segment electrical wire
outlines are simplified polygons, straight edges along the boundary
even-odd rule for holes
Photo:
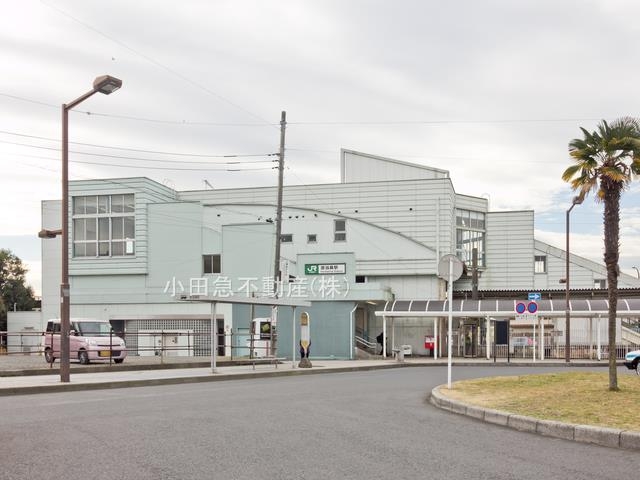
[[[221,95],[171,68],[156,60],[150,56],[138,51],[126,44],[122,41],[105,33],[89,24],[77,18],[53,4],[43,0],[39,0],[45,5],[77,23],[122,47],[140,57],[180,79],[231,106],[260,121],[265,125],[273,125],[261,117],[233,102]]]
[[[79,142],[69,142],[69,144],[99,148],[126,151],[130,151],[140,153],[149,153],[157,155],[165,155],[187,157],[210,158],[224,158],[247,157],[277,156],[279,153],[255,154],[232,154],[228,155],[212,154],[202,154],[160,151],[144,149],[138,149],[126,147],[112,146]],[[0,134],[43,140],[61,143],[60,139],[25,134],[3,130],[0,130]],[[157,162],[161,160],[153,160]],[[197,163],[195,162],[187,162],[190,163]]]
[[[131,165],[108,163],[94,162],[70,159],[69,160],[70,163],[79,164],[83,164],[101,166],[106,166],[124,168],[130,168],[142,170],[157,170],[180,171],[202,171],[239,172],[251,171],[270,170],[276,169],[278,167],[244,168],[240,169],[226,168],[209,168],[167,167],[142,166],[138,165]],[[56,158],[24,154],[16,153],[11,153],[10,155],[29,158],[42,159],[52,161],[60,160]],[[50,170],[54,172],[58,170]]]
[[[193,161],[176,161],[144,158],[105,154],[86,152],[76,151],[70,150],[69,153],[84,155],[110,158],[117,159],[144,161],[148,162],[194,164],[204,164],[211,165],[213,162]],[[52,151],[60,151],[61,148],[41,146],[16,142],[12,142],[4,140],[0,140],[0,143]],[[230,164],[261,163],[273,163],[275,160],[253,160],[249,161],[237,161],[215,162],[216,165]],[[240,158],[241,155],[229,155],[222,158]],[[277,154],[263,154],[263,156],[272,156]],[[144,165],[139,168],[146,168]]]
[[[335,127],[381,126],[436,125],[489,125],[493,124],[510,125],[537,123],[571,123],[599,121],[601,117],[595,118],[586,117],[584,118],[546,118],[530,119],[491,119],[469,120],[465,119],[447,120],[424,120],[350,121],[337,120],[333,121],[301,121],[293,122],[287,121],[287,126],[318,126]],[[156,119],[126,115],[110,114],[75,109],[71,112],[88,115],[153,123],[164,124],[200,126],[231,127],[279,127],[279,123],[272,122],[256,123],[235,123],[177,120]],[[1,96],[50,107],[59,108],[59,106],[10,94],[0,93]]]

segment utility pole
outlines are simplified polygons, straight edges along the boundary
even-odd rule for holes
[[[277,299],[278,295],[278,289],[279,281],[282,281],[280,269],[280,253],[281,241],[282,219],[283,176],[284,172],[285,142],[286,118],[286,112],[282,110],[281,115],[280,143],[278,167],[278,183],[277,200],[276,223],[275,253],[274,266],[274,294]],[[275,330],[272,327],[271,338],[271,345],[272,355],[277,356],[277,326]],[[275,316],[277,320],[277,306],[275,309]]]
[[[278,167],[278,181],[277,200],[276,223],[276,236],[274,270],[274,285],[276,297],[277,297],[277,282],[280,278],[280,253],[281,241],[280,241],[282,225],[282,208],[283,186],[284,161],[285,149],[286,111],[281,111],[281,118],[280,143]]]

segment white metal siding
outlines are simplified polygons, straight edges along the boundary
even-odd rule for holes
[[[528,289],[533,285],[533,271],[534,243],[533,230],[534,224],[533,211],[518,211],[516,212],[491,212],[487,216],[486,253],[486,270],[482,273],[479,284],[481,289]]]

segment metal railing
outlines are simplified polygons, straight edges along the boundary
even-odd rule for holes
[[[169,330],[147,330],[143,332],[112,332],[101,345],[105,356],[99,360],[110,361],[120,358],[113,355],[120,349],[119,344],[121,338],[125,340],[127,356],[155,358],[162,364],[168,357],[177,358],[211,357],[211,336],[209,332],[181,332]],[[218,356],[229,360],[269,358],[273,356],[268,338],[259,338],[256,334],[252,345],[247,333],[226,332],[218,334]],[[0,332],[0,356],[44,356],[45,348],[51,347],[52,333],[30,330],[18,332]],[[489,353],[492,358],[532,358],[534,353],[534,345],[513,345],[509,347],[505,345],[492,345]],[[573,344],[570,351],[570,359],[609,359],[608,345],[601,344],[599,353],[596,344]],[[544,359],[565,359],[565,346],[556,340],[555,344],[544,344]],[[357,346],[374,353],[379,349],[379,344],[365,337],[355,335],[355,341]],[[617,344],[615,354],[617,359],[622,360],[629,351],[639,349],[636,345]],[[486,358],[487,345],[481,344],[475,347],[473,357]],[[464,356],[462,349],[459,354],[456,341],[453,350],[455,356]],[[72,348],[72,360],[78,359],[79,350]],[[540,348],[536,347],[536,357],[540,359]]]
[[[127,351],[127,356],[157,358],[161,362],[168,357],[210,357],[212,349],[210,332],[202,332],[166,330],[146,330],[142,332],[112,332],[97,338],[104,338],[104,343],[93,345],[93,349],[103,353],[99,360],[110,361],[119,359],[121,350]],[[18,332],[0,332],[0,355],[15,356],[45,356],[46,350],[54,350],[54,356],[59,359],[59,333],[30,330]],[[234,332],[218,333],[217,353],[219,357],[233,359],[259,359],[272,357],[269,338],[255,336],[252,343],[248,334],[239,334]],[[73,333],[70,337],[70,359],[77,360],[84,349],[73,348]],[[92,332],[82,332],[83,336],[92,337]],[[122,338],[125,342],[125,347],[119,346]]]

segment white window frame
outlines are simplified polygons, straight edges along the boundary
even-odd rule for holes
[[[334,242],[346,242],[347,238],[346,225],[346,219],[334,219]],[[338,228],[339,223],[342,223],[342,228]]]
[[[548,273],[547,256],[545,255],[534,255],[534,273],[537,274],[544,274]],[[542,264],[542,270],[539,270],[538,266]]]
[[[135,193],[123,193],[121,194],[97,195],[81,195],[72,197],[72,257],[77,258],[95,258],[130,257],[135,256],[136,229],[135,218]],[[87,226],[88,222],[95,222],[95,233],[94,238],[87,239]],[[114,238],[114,230],[121,231],[121,236]],[[114,222],[121,222],[121,228],[114,228]],[[81,235],[78,229],[80,225],[84,226]],[[114,254],[114,250],[118,250],[118,254]],[[89,248],[91,254],[86,254]],[[119,206],[114,212],[115,205]]]

